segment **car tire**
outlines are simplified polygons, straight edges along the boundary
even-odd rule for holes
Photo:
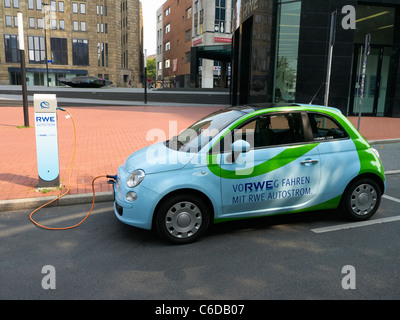
[[[381,191],[379,186],[374,180],[366,178],[361,178],[350,183],[345,192],[342,199],[341,207],[346,217],[352,220],[357,221],[361,221],[366,220],[373,216],[379,207],[381,199]]]
[[[201,198],[194,195],[186,194],[179,194],[171,197],[162,202],[157,211],[155,223],[156,230],[162,239],[174,244],[187,244],[195,241],[208,229],[210,222],[210,216],[208,207]]]

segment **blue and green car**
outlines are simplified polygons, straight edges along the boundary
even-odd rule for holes
[[[155,229],[163,239],[176,244],[188,243],[197,240],[213,223],[271,215],[330,209],[338,209],[351,219],[360,221],[368,219],[376,212],[385,189],[385,173],[378,154],[338,109],[313,105],[291,104],[282,105],[261,104],[224,108],[203,118],[169,140],[153,144],[130,155],[119,168],[114,184],[115,201],[114,206],[115,216],[124,223],[143,229]]]

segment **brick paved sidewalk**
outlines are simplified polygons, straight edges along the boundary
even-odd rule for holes
[[[176,134],[200,118],[222,107],[145,107],[72,107],[68,109],[75,121],[77,129],[77,150],[72,172],[70,194],[92,193],[91,182],[95,176],[107,174],[116,174],[118,168],[131,153],[157,141],[146,141],[146,133],[153,129],[161,129],[167,135],[158,139],[164,140]],[[23,112],[21,107],[1,107],[0,112],[1,117],[0,124],[0,200],[32,198],[58,195],[65,192],[68,182],[69,167],[73,153],[74,139],[73,125],[70,119],[65,119],[66,114],[58,110],[58,128],[60,171],[60,179],[64,189],[50,192],[42,191],[37,191],[38,180],[33,107],[29,111],[31,128],[16,128],[23,125]],[[98,179],[95,186],[95,191],[112,191],[111,186],[106,183],[106,179]]]
[[[158,141],[146,141],[146,134],[152,129],[161,129],[167,135],[159,140],[164,140],[174,135],[200,118],[220,108],[215,106],[193,107],[72,107],[68,109],[75,119],[77,130],[77,151],[72,173],[70,194],[80,194],[91,193],[91,182],[95,176],[107,174],[115,174],[118,168],[132,152]],[[0,200],[34,198],[48,196],[57,196],[65,191],[68,183],[68,171],[73,151],[74,135],[71,120],[64,117],[66,113],[59,112],[58,117],[60,168],[60,178],[63,186],[61,190],[47,192],[36,189],[38,183],[35,134],[35,128],[16,128],[23,125],[23,112],[21,107],[0,107],[1,118],[0,123]],[[400,138],[400,119],[384,118],[370,118],[364,117],[361,122],[361,133],[369,140],[391,139]],[[111,186],[106,183],[106,179],[96,181],[95,192],[112,191]],[[30,108],[30,125],[34,126],[33,108]],[[357,117],[351,117],[350,121],[357,126]]]

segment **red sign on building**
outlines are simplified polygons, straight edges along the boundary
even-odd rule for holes
[[[217,42],[227,43],[231,43],[232,41],[232,39],[230,38],[218,37],[214,37],[214,41]]]
[[[195,46],[202,43],[203,42],[203,38],[199,38],[201,39],[198,39],[194,41],[193,42],[193,46]]]
[[[173,72],[177,72],[178,70],[178,59],[173,59]]]

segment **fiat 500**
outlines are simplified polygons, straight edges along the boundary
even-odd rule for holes
[[[114,185],[115,202],[114,209],[117,218],[126,224],[145,229],[155,229],[163,239],[175,243],[188,243],[198,239],[212,224],[232,220],[278,214],[337,208],[352,220],[366,220],[376,212],[385,189],[385,174],[378,154],[337,108],[296,104],[282,106],[265,104],[226,108],[206,116],[169,140],[151,145],[130,155],[119,168]]]

